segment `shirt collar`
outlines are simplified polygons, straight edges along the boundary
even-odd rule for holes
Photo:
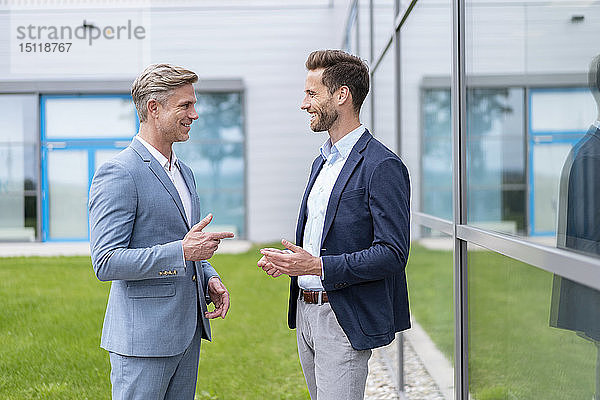
[[[150,144],[139,136],[139,134],[134,137],[150,152],[150,153],[159,163],[164,169],[171,170],[170,166],[175,165],[178,169],[179,167],[178,159],[173,150],[171,152],[171,164],[169,166],[169,161],[163,154]]]
[[[326,142],[321,146],[320,151],[322,157],[325,161],[332,154],[339,154],[340,158],[345,159],[349,154],[351,150],[357,142],[362,135],[364,131],[364,127],[362,124],[354,130],[350,132],[337,141],[335,145],[331,145],[331,138],[328,138]]]

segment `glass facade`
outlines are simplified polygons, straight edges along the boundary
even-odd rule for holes
[[[554,280],[562,280],[560,276],[495,253],[475,245],[469,251],[469,376],[470,390],[475,399],[594,399],[598,340],[600,336],[598,309],[600,292],[583,285],[573,284],[552,285]]]
[[[452,237],[434,229],[428,228],[422,228],[420,237],[412,242],[409,263],[406,271],[410,306],[413,319],[410,335],[404,341],[406,346],[416,348],[420,346],[419,341],[423,340],[417,333],[424,331],[438,351],[438,358],[432,360],[438,372],[437,393],[430,393],[431,398],[440,398],[451,399],[455,397],[452,391],[453,383],[454,338],[453,333],[455,323],[453,301],[453,272]],[[407,377],[405,381],[408,389],[413,385],[420,384],[409,379],[411,372],[408,366],[404,372]]]
[[[372,83],[370,119],[364,120],[378,138],[399,154],[410,170],[412,189],[412,244],[407,273],[414,329],[421,329],[451,366],[452,384],[433,376],[446,398],[467,399],[579,399],[600,398],[600,317],[597,312],[600,307],[600,206],[599,176],[600,166],[600,52],[592,39],[600,33],[600,26],[593,23],[600,12],[598,3],[550,2],[492,2],[485,0],[419,0],[415,2],[354,2],[359,18],[348,18],[349,30],[358,24],[359,45],[347,48],[370,62]],[[368,14],[373,25],[370,37],[364,38],[360,15]],[[411,399],[410,382],[400,379],[400,390]],[[410,376],[401,354],[397,370],[401,376]],[[410,345],[413,332],[406,332],[403,343]],[[372,43],[374,48],[365,48],[361,43]]]

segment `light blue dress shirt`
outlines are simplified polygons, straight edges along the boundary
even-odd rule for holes
[[[314,256],[319,258],[326,211],[327,207],[332,190],[351,150],[365,131],[363,124],[343,137],[333,145],[330,138],[321,146],[320,152],[325,162],[315,181],[308,198],[307,205],[307,220],[304,231],[302,248]],[[324,290],[321,281],[324,277],[324,271],[322,271],[322,276],[312,275],[303,275],[298,277],[298,284],[301,289],[320,291]]]

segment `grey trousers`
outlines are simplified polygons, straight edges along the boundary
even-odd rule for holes
[[[299,357],[309,391],[312,400],[360,400],[364,398],[364,393],[368,371],[368,361],[371,355],[371,350],[358,351],[353,349],[346,335],[341,328],[329,303],[319,304],[308,304],[299,298],[296,317],[297,323],[297,340]]]
[[[185,351],[178,355],[167,357],[139,357],[125,356],[110,352],[112,392],[112,400],[193,400],[195,396],[195,391],[197,379],[202,327],[199,323],[191,343]]]

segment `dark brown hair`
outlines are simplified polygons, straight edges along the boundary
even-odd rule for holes
[[[330,95],[342,86],[347,86],[351,91],[354,111],[358,113],[369,91],[369,72],[367,64],[360,58],[340,50],[319,50],[313,52],[309,55],[305,65],[309,71],[324,68],[322,79],[322,83],[329,89]]]

